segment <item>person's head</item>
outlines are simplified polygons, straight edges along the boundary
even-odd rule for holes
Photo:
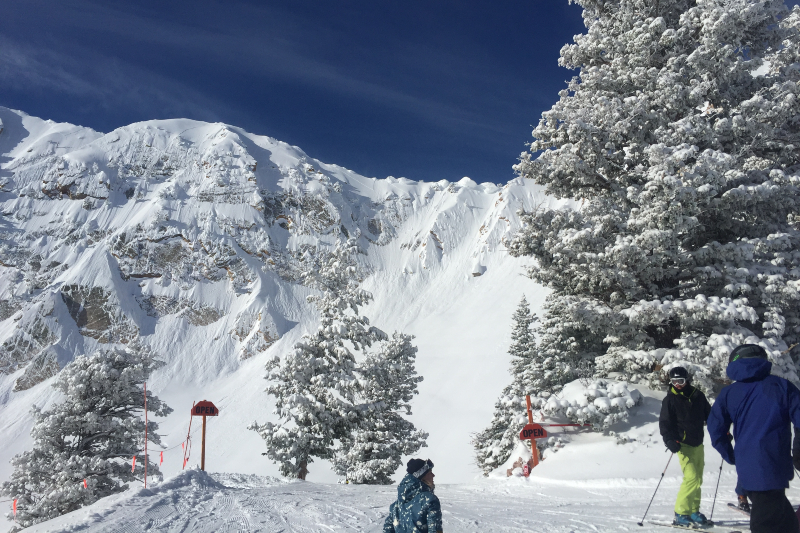
[[[669,376],[670,384],[677,390],[681,390],[685,387],[690,383],[690,377],[687,370],[683,367],[675,367],[669,370]]]
[[[754,358],[768,360],[768,354],[762,347],[754,344],[744,344],[735,348],[731,353],[729,357],[729,364],[741,359],[749,359]]]
[[[416,478],[421,480],[429,486],[433,484],[434,475],[432,471],[434,464],[430,459],[425,460],[419,459],[410,459],[407,464],[407,472]]]

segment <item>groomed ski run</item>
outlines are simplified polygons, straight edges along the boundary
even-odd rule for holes
[[[133,488],[125,493],[104,499],[91,506],[24,530],[28,533],[79,531],[86,533],[192,532],[207,533],[223,531],[270,532],[381,532],[390,502],[395,498],[396,486],[341,485],[281,480],[253,475],[205,473],[195,469],[189,469],[151,488]],[[543,533],[654,532],[666,530],[648,519],[641,528],[638,524],[654,480],[615,479],[581,481],[562,481],[540,478],[512,478],[500,483],[495,480],[478,481],[472,484],[437,485],[436,492],[442,502],[445,531],[464,533]],[[680,480],[673,474],[662,485],[663,494],[654,504],[651,514],[653,520],[668,523],[672,515],[672,499]],[[747,519],[723,506],[716,507],[714,516],[719,522],[712,532],[749,531]],[[733,493],[734,476],[724,476],[720,490],[722,494]],[[703,497],[703,508],[710,508],[712,495],[711,491]],[[800,492],[792,488],[789,496],[797,500]]]

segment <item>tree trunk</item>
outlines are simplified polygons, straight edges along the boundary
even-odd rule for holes
[[[306,460],[301,460],[299,464],[300,469],[297,475],[297,478],[302,480],[306,480],[306,476],[308,472],[307,465],[308,464]]]

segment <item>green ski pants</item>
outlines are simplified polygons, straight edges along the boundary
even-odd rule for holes
[[[675,513],[685,515],[691,515],[692,513],[699,512],[701,499],[701,487],[703,479],[704,459],[704,448],[702,444],[695,447],[682,444],[677,454],[684,477],[678,493],[675,508]]]

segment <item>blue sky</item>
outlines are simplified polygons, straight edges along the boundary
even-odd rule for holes
[[[583,30],[579,7],[564,0],[493,1],[445,0],[366,1],[278,0],[268,1],[6,0],[0,18],[0,104],[56,121],[67,121],[105,131],[140,120],[183,117],[226,122],[300,146],[312,157],[341,165],[368,176],[455,181],[466,175],[478,181],[504,182],[513,177],[512,166],[531,138],[531,127],[558,98],[557,93],[573,73],[556,65],[560,48]]]
[[[182,117],[226,122],[300,146],[311,156],[375,177],[393,176],[428,180],[472,178],[478,181],[504,182],[513,177],[512,166],[530,138],[531,127],[553,103],[571,72],[557,66],[559,48],[583,30],[580,8],[563,0],[500,1],[328,1],[286,0],[241,2],[223,1],[12,0],[4,2],[0,22],[0,104],[45,118],[71,122],[106,131],[140,120]]]

